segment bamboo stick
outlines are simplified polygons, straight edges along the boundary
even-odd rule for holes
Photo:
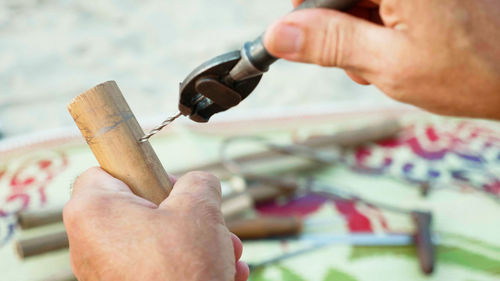
[[[40,255],[69,247],[68,238],[64,230],[59,232],[51,233],[28,239],[24,239],[20,240],[15,243],[18,255],[23,259],[38,255]],[[241,193],[224,200],[222,204],[222,213],[225,220],[232,220],[247,212],[253,208],[253,201],[248,193]]]
[[[50,208],[46,208],[38,210],[32,210],[22,211],[18,213],[18,225],[24,230],[42,226],[62,221],[62,207],[52,207]]]
[[[231,204],[225,213],[225,219],[228,220],[227,225],[228,229],[237,235],[242,239],[259,239],[277,236],[288,236],[298,234],[302,228],[302,223],[299,218],[289,217],[261,217],[259,218],[238,220],[233,218],[238,214],[249,209],[244,207],[251,207],[250,203],[246,204]],[[16,242],[16,247],[18,255],[23,259],[59,250],[69,248],[67,233],[63,230],[58,232],[46,234],[42,236],[24,240],[20,240]],[[235,197],[235,201],[246,200],[246,198],[240,197]]]
[[[224,217],[228,220],[244,212],[253,207],[253,203],[257,204],[271,201],[279,197],[292,195],[296,190],[296,188],[288,186],[274,186],[268,183],[251,186],[245,193],[249,195],[238,194],[239,198],[235,199],[233,195],[223,197],[222,210]],[[22,211],[18,215],[18,223],[23,230],[44,226],[49,224],[62,222],[62,215],[63,207],[51,208],[39,210]]]
[[[65,231],[60,231],[62,232],[53,233],[41,236],[23,240],[18,241],[16,244],[16,249],[19,256],[24,259],[30,257],[43,254],[49,252],[67,248],[69,244],[67,235]]]
[[[114,81],[108,81],[93,88],[76,97],[68,106],[69,111],[102,168],[110,174],[126,183],[135,194],[157,204],[161,203],[168,195],[172,187],[171,183],[157,156],[148,142],[141,143],[137,141],[145,134]]]
[[[296,188],[291,188],[279,186],[263,184],[258,184],[260,185],[250,186],[246,192],[248,192],[255,203],[255,204],[259,204],[269,202],[281,197],[288,197],[293,195],[297,190]]]
[[[265,216],[250,219],[233,221],[227,222],[228,229],[235,234],[242,240],[263,239],[275,237],[290,236],[299,234],[303,229],[302,222],[299,218],[293,217],[269,217]]]
[[[243,214],[253,209],[254,205],[254,202],[251,196],[247,193],[241,193],[234,196],[230,196],[230,197],[224,200],[221,206],[221,211],[226,221],[235,219],[239,217]]]

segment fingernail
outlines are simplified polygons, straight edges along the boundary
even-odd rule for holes
[[[303,42],[303,34],[302,30],[296,26],[291,25],[287,24],[279,24],[274,27],[274,47],[276,52],[284,54],[297,53],[301,50]]]

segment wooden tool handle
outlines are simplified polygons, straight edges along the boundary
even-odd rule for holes
[[[259,239],[274,237],[296,235],[302,231],[302,223],[300,219],[295,217],[261,217],[257,218],[227,222],[228,229],[235,234],[242,240]]]
[[[65,231],[60,231],[62,232],[53,233],[38,237],[24,240],[21,240],[16,243],[16,247],[18,255],[22,258],[27,258],[32,256],[39,255],[50,252],[58,250],[68,248],[69,244],[67,235]]]
[[[168,195],[172,187],[170,180],[148,141],[140,144],[138,140],[145,134],[114,81],[109,81],[95,87],[78,96],[68,105],[68,109],[99,163],[104,170],[127,184],[135,194],[157,204],[161,203]]]
[[[240,217],[244,214],[249,211],[253,209],[254,203],[252,197],[248,193],[244,192],[242,193],[236,194],[224,198],[221,206],[221,211],[226,221],[234,220]]]
[[[350,130],[342,131],[330,136],[326,136],[312,137],[302,143],[302,145],[317,147],[321,147],[327,145],[337,145],[345,148],[354,147],[368,143],[394,137],[402,131],[403,127],[398,120],[391,119],[378,122],[375,122],[369,126],[362,128]]]
[[[39,210],[34,210],[22,211],[18,213],[18,225],[24,230],[55,223],[62,221],[62,207],[53,207],[51,208],[47,208]]]
[[[261,203],[276,199],[279,196],[291,194],[294,190],[284,190],[271,186],[263,185],[261,186],[253,187],[247,192],[226,196],[222,198],[223,202],[222,203],[221,210],[226,220],[234,219],[247,212],[253,209],[254,203]],[[23,230],[44,226],[50,224],[63,222],[63,215],[62,217],[63,207],[57,208],[50,208],[38,210],[23,211],[18,213],[18,224]]]
[[[28,239],[20,240],[16,242],[16,246],[18,254],[22,259],[58,250],[67,248],[69,247],[69,243],[67,235],[65,231],[60,231],[58,232],[46,234]],[[253,205],[253,202],[250,196],[246,193],[242,193],[237,195],[222,202],[222,212],[226,221],[230,221],[233,219],[237,218],[244,213],[252,209]],[[62,218],[62,210],[59,210],[60,217]]]
[[[253,199],[256,204],[264,203],[275,200],[278,198],[285,196],[285,197],[290,196],[296,192],[297,188],[291,188],[280,186],[272,185],[263,183],[261,184],[256,184],[248,188],[247,191]]]

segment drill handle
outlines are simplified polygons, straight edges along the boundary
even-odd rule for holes
[[[297,7],[294,11],[305,9],[316,8],[322,8],[333,9],[343,11],[347,10],[352,7],[360,1],[361,0],[307,0]]]

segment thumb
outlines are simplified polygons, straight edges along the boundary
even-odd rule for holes
[[[324,66],[331,66],[340,67],[359,75],[375,73],[386,67],[387,62],[383,61],[393,52],[388,48],[397,48],[398,44],[393,44],[393,41],[398,41],[402,35],[393,30],[338,11],[326,9],[308,9],[294,12],[277,21],[268,28],[264,36],[264,43],[267,49],[272,55],[293,61],[312,63]]]

